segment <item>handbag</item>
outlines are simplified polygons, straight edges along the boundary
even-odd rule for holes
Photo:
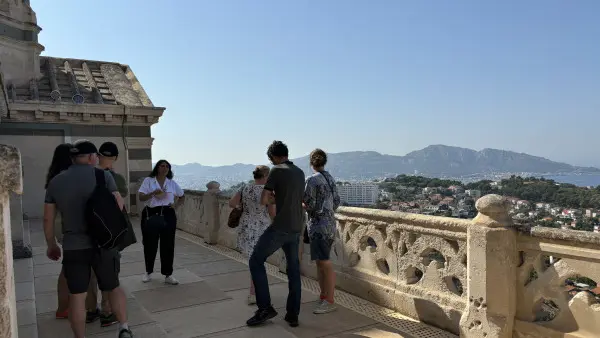
[[[229,228],[236,228],[239,226],[241,217],[243,212],[243,192],[244,188],[243,187],[240,191],[240,208],[233,208],[230,213],[228,219],[228,223]]]
[[[146,226],[156,231],[160,231],[161,230],[167,226],[167,223],[165,218],[163,214],[164,207],[161,207],[160,212],[161,213],[157,214],[149,215],[149,209],[145,207],[146,215]]]
[[[118,247],[118,251],[122,251],[126,248],[133,244],[137,243],[137,239],[129,216],[127,212],[124,207],[123,212],[125,217],[128,224],[128,229],[127,233],[124,234],[124,238],[122,244]]]

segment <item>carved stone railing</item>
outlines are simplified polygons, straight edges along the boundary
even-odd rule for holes
[[[600,282],[600,234],[588,232],[543,228],[535,227],[529,233],[519,234],[518,241],[519,262],[517,280],[517,311],[514,331],[519,332],[519,337],[600,337],[600,295],[597,295],[599,289],[588,291],[586,287],[566,285],[566,280],[583,283]]]
[[[355,295],[464,337],[596,337],[600,331],[600,306],[591,292],[566,291],[565,279],[583,276],[600,283],[600,235],[570,231],[534,228],[524,230],[513,225],[508,215],[508,205],[501,196],[487,195],[477,201],[478,216],[472,220],[428,216],[370,209],[342,207],[337,212],[338,234],[331,256],[337,275],[336,282],[338,287]],[[227,228],[227,217],[230,211],[227,198],[210,193],[187,191],[185,206],[179,210],[179,229],[203,237],[207,243],[217,244],[236,249],[236,230]],[[302,262],[302,269],[305,276],[316,278],[316,272],[306,247]],[[268,260],[285,272],[285,260],[279,251]]]
[[[11,232],[11,220],[9,199],[10,193],[22,193],[22,180],[21,159],[20,154],[17,148],[5,145],[0,145],[0,337],[17,337],[17,318],[14,275],[13,270],[13,254]]]

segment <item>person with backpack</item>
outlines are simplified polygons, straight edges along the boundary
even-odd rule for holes
[[[326,153],[320,149],[315,149],[309,156],[310,164],[315,173],[306,180],[303,202],[309,218],[307,227],[310,247],[311,260],[316,261],[318,281],[321,288],[320,293],[320,301],[312,313],[319,314],[325,314],[336,310],[334,303],[335,279],[335,272],[330,257],[331,248],[334,243],[337,230],[335,215],[335,210],[340,206],[340,199],[334,178],[324,169],[328,159]]]
[[[180,186],[173,179],[174,175],[169,162],[165,160],[159,160],[148,177],[145,178],[138,191],[140,201],[146,204],[142,211],[141,226],[146,272],[141,280],[145,283],[150,282],[160,241],[161,274],[165,276],[164,283],[170,285],[178,285],[179,283],[173,276],[174,249],[177,220],[175,209],[184,202],[184,193]]]
[[[115,172],[113,168],[114,164],[117,160],[119,155],[119,151],[117,145],[112,142],[104,142],[99,149],[99,161],[98,168],[105,170],[110,173],[115,181],[117,189],[123,199],[127,198],[128,192],[127,181],[123,176]],[[100,323],[101,327],[106,327],[118,323],[116,316],[112,309],[107,292],[102,292],[101,308],[100,315]],[[122,243],[118,247],[117,249],[119,253],[117,257],[118,262],[117,266],[118,270],[117,272],[120,272],[120,251],[137,242],[133,228],[129,220],[129,216],[125,207],[123,207],[123,213],[128,222],[128,230]]]
[[[108,292],[109,299],[119,323],[118,338],[132,338],[133,334],[128,327],[125,294],[120,286],[117,269],[118,263],[118,255],[115,245],[120,243],[119,239],[126,230],[122,216],[123,200],[118,191],[112,175],[108,172],[95,168],[98,161],[97,149],[93,143],[85,140],[75,142],[71,151],[73,165],[53,178],[47,185],[44,208],[44,232],[47,245],[47,256],[56,262],[61,256],[61,251],[56,241],[54,230],[54,224],[57,211],[62,215],[63,251],[63,268],[70,294],[69,299],[69,319],[75,338],[84,338],[85,334],[86,314],[85,301],[92,269],[95,273],[100,290]],[[104,231],[124,228],[124,230],[106,235]],[[101,229],[98,223],[105,223],[109,225]]]

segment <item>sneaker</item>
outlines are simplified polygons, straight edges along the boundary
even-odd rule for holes
[[[178,285],[179,283],[179,281],[178,280],[171,276],[166,276],[165,279],[165,284],[172,285]]]
[[[131,330],[127,329],[122,329],[119,331],[118,338],[133,338],[133,334],[132,334]]]
[[[255,313],[255,315],[246,322],[247,326],[257,326],[262,324],[268,320],[273,318],[278,314],[272,306],[267,307],[269,308],[263,309],[258,309]]]
[[[336,310],[337,310],[337,308],[334,304],[329,302],[326,300],[322,300],[313,311],[314,314],[324,314],[332,312]]]
[[[147,273],[146,272],[142,278],[142,282],[144,283],[147,283],[151,281],[151,275]]]
[[[65,311],[59,312],[57,309],[56,314],[56,319],[68,319],[68,310],[63,310]]]
[[[288,323],[290,327],[297,327],[299,324],[298,320],[298,316],[293,314],[287,313],[284,319]]]
[[[115,314],[113,313],[109,313],[111,314],[101,314],[100,317],[100,323],[101,327],[107,327],[115,324],[119,322],[118,321]]]
[[[92,323],[99,319],[100,317],[100,312],[98,309],[95,311],[88,311],[86,315],[86,323]]]
[[[252,305],[256,304],[256,296],[251,294],[249,294],[247,299],[248,305]]]

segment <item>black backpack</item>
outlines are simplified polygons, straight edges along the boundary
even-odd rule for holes
[[[85,215],[88,227],[88,233],[100,248],[111,249],[121,246],[128,231],[128,223],[123,213],[119,208],[114,195],[110,192],[106,186],[105,174],[104,170],[95,168],[96,186],[91,196],[87,202]]]

